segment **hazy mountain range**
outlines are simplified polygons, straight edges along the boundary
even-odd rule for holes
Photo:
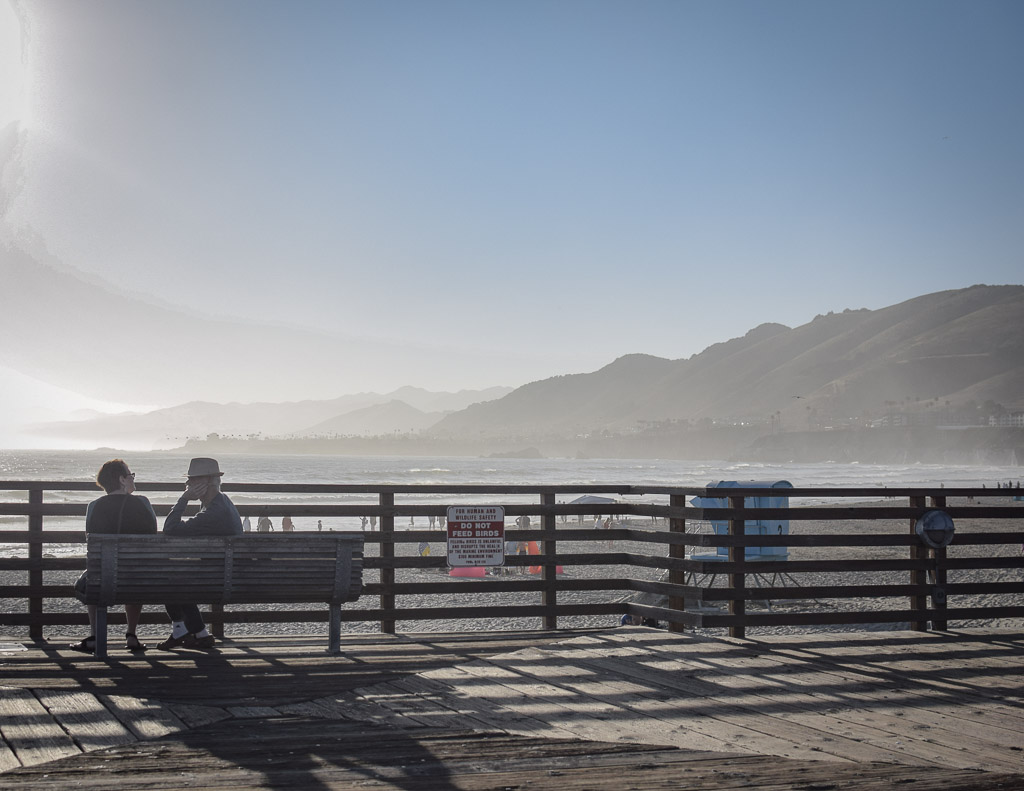
[[[1024,411],[1024,286],[980,286],[930,294],[879,310],[852,310],[820,316],[797,328],[765,323],[739,338],[716,344],[687,359],[671,360],[640,354],[624,356],[595,372],[555,377],[512,388],[442,394],[408,387],[385,394],[362,393],[333,399],[256,404],[192,402],[143,414],[96,416],[80,422],[42,425],[35,430],[46,434],[94,439],[103,444],[150,442],[165,447],[189,436],[254,434],[300,436],[356,435],[420,432],[439,439],[503,437],[512,442],[534,438],[567,437],[605,431],[628,433],[647,430],[662,421],[683,421],[706,428],[715,423],[748,423],[799,430],[826,429],[899,411],[929,410],[952,413],[970,403],[996,402],[1008,410]]]
[[[773,418],[790,427],[826,426],[850,418],[881,416],[899,406],[909,408],[928,403],[954,408],[967,402],[995,401],[1009,409],[1024,410],[1024,286],[979,286],[925,295],[881,310],[852,310],[820,316],[796,329],[777,324],[761,324],[742,337],[714,345],[688,359],[670,360],[637,354],[623,357],[593,373],[557,377],[525,385],[499,400],[474,405],[442,419],[432,430],[441,435],[474,436],[482,432],[514,435],[561,434],[602,429],[628,430],[648,421],[709,419],[766,423]]]
[[[463,409],[470,404],[503,396],[513,390],[509,387],[451,393],[432,392],[415,387],[404,387],[387,394],[361,393],[332,399],[277,403],[223,404],[197,401],[149,412],[95,415],[81,420],[46,423],[35,427],[34,434],[89,441],[119,447],[177,447],[190,437],[205,437],[212,432],[224,436],[247,437],[253,435],[285,436],[372,435],[419,431],[437,422],[447,413]]]

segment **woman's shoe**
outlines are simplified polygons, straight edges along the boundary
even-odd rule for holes
[[[148,650],[148,646],[137,639],[136,633],[126,632],[125,638],[126,640],[126,649],[132,652],[144,652]]]
[[[96,640],[94,635],[93,634],[77,643],[70,644],[68,648],[75,651],[88,654],[94,654],[96,649]]]

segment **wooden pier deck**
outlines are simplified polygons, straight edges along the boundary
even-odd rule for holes
[[[768,788],[773,789],[1024,789],[1024,633],[989,630],[951,632],[821,633],[740,640],[695,637],[636,627],[578,632],[343,635],[343,656],[328,657],[321,638],[240,638],[223,642],[215,652],[115,652],[104,662],[46,643],[0,642],[0,787],[7,789],[486,789]]]

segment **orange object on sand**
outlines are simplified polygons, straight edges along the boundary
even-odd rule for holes
[[[455,567],[450,570],[449,576],[456,577],[486,577],[486,567]]]
[[[528,547],[528,554],[533,555],[539,555],[540,553],[539,547],[536,541],[530,540],[527,545]],[[542,570],[542,566],[529,566],[529,574],[540,574]],[[556,574],[559,574],[563,573],[563,566],[556,566]]]

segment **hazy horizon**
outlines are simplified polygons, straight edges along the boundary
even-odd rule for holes
[[[46,321],[9,326],[0,368],[8,423],[70,415],[75,409],[150,409],[195,399],[244,402],[324,398],[409,385],[439,390],[509,386],[602,367],[625,353],[682,359],[769,322],[798,327],[822,312],[889,306],[920,295],[980,283],[1019,284],[1024,236],[1024,158],[1021,151],[1024,6],[1014,2],[694,2],[589,0],[472,2],[197,0],[144,4],[123,0],[10,0],[0,3],[0,265],[5,313],[15,304]],[[27,260],[91,282],[113,321],[126,321],[124,346],[111,355],[69,290],[56,309],[53,290],[18,288],[41,281]],[[230,353],[215,359],[185,329],[229,342]],[[41,358],[62,339],[82,368]],[[145,378],[115,373],[151,356]],[[91,362],[116,372],[90,378]]]

